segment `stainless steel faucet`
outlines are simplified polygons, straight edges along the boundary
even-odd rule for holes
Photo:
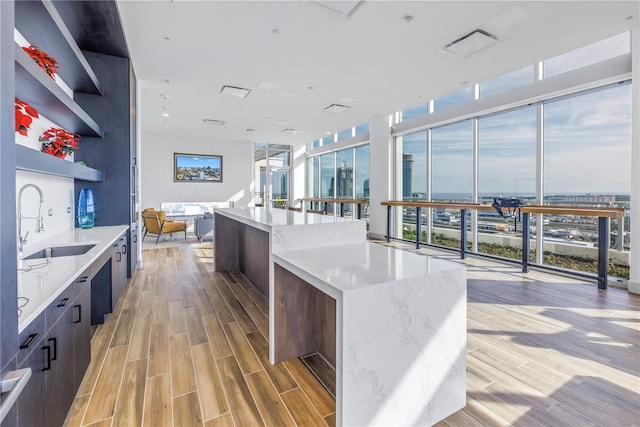
[[[18,249],[22,253],[24,245],[27,243],[27,239],[28,231],[23,237],[22,232],[22,219],[36,219],[37,223],[36,232],[44,232],[44,224],[43,217],[41,214],[41,210],[44,200],[43,194],[41,189],[37,186],[33,184],[26,184],[20,188],[18,195],[18,217],[19,221],[18,228],[18,238],[19,244]],[[40,201],[39,199],[38,217],[28,217],[22,216],[22,196],[25,189],[30,188],[28,187],[32,187],[39,192]]]

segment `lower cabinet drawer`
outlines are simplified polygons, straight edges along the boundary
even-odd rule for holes
[[[73,303],[86,283],[90,281],[90,269],[87,269],[71,284],[48,306],[45,312],[46,329],[48,330],[62,315]]]

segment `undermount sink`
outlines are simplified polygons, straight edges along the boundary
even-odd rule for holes
[[[21,259],[26,260],[47,258],[82,255],[86,253],[93,248],[96,244],[82,244],[84,245],[63,246],[47,247]]]

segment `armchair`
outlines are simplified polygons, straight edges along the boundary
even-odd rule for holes
[[[186,239],[187,226],[186,222],[168,220],[164,211],[156,211],[146,210],[141,213],[144,224],[143,242],[147,234],[157,234],[156,243],[157,244],[161,235],[166,234],[171,234],[177,232],[184,232],[185,238]]]

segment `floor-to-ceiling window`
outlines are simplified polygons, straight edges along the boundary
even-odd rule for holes
[[[620,85],[614,87],[544,104],[544,203],[551,204],[594,206],[607,206],[616,205],[628,208],[631,182],[631,85]],[[557,216],[545,215],[543,225],[545,243],[544,263],[555,266],[570,268],[578,261],[583,269],[593,272],[597,271],[597,262],[594,258],[589,262],[580,260],[581,255],[571,258],[562,255],[568,245],[574,246],[576,255],[581,253],[580,248],[592,248],[604,243],[598,241],[597,218],[593,217]],[[629,218],[611,220],[610,248],[619,251],[629,251]],[[628,267],[615,261],[610,264],[610,273],[615,276],[628,278]]]
[[[478,203],[492,204],[494,198],[517,198],[534,204],[536,200],[536,172],[537,110],[534,105],[485,117],[478,119]],[[521,259],[521,237],[522,227],[518,226],[517,217],[503,217],[494,212],[478,211],[478,252],[516,259]],[[505,236],[511,237],[505,240]]]
[[[631,178],[631,86],[629,78],[619,78],[620,73],[574,88],[572,78],[585,67],[608,60],[612,67],[620,67],[617,57],[631,53],[629,32],[468,87],[395,114],[394,125],[409,119],[420,131],[412,132],[410,127],[402,126],[395,139],[395,198],[408,200],[425,199],[436,201],[475,201],[488,204],[496,197],[518,198],[532,204],[541,203],[586,206],[615,206],[628,208],[624,219],[611,220],[610,242],[597,242],[597,218],[584,218],[567,215],[534,215],[531,219],[532,248],[530,260],[541,264],[595,273],[597,266],[597,247],[602,243],[611,245],[609,271],[613,276],[629,278],[629,213]],[[479,211],[476,222],[469,220],[475,241],[469,245],[479,252],[515,259],[521,259],[521,228],[516,217],[505,219],[493,212]],[[432,209],[431,218],[423,217],[423,231],[431,225],[431,243],[458,247],[460,214],[453,209]],[[396,219],[395,236],[414,239],[416,220],[410,209],[405,209]],[[565,86],[537,90],[542,94],[532,101],[526,98],[543,85],[546,78]],[[491,97],[491,101],[478,104],[492,106],[473,115],[471,101]],[[514,102],[514,94],[523,94],[522,102]],[[438,118],[430,118],[429,105],[433,112],[439,112]],[[454,108],[468,103],[469,109]]]

